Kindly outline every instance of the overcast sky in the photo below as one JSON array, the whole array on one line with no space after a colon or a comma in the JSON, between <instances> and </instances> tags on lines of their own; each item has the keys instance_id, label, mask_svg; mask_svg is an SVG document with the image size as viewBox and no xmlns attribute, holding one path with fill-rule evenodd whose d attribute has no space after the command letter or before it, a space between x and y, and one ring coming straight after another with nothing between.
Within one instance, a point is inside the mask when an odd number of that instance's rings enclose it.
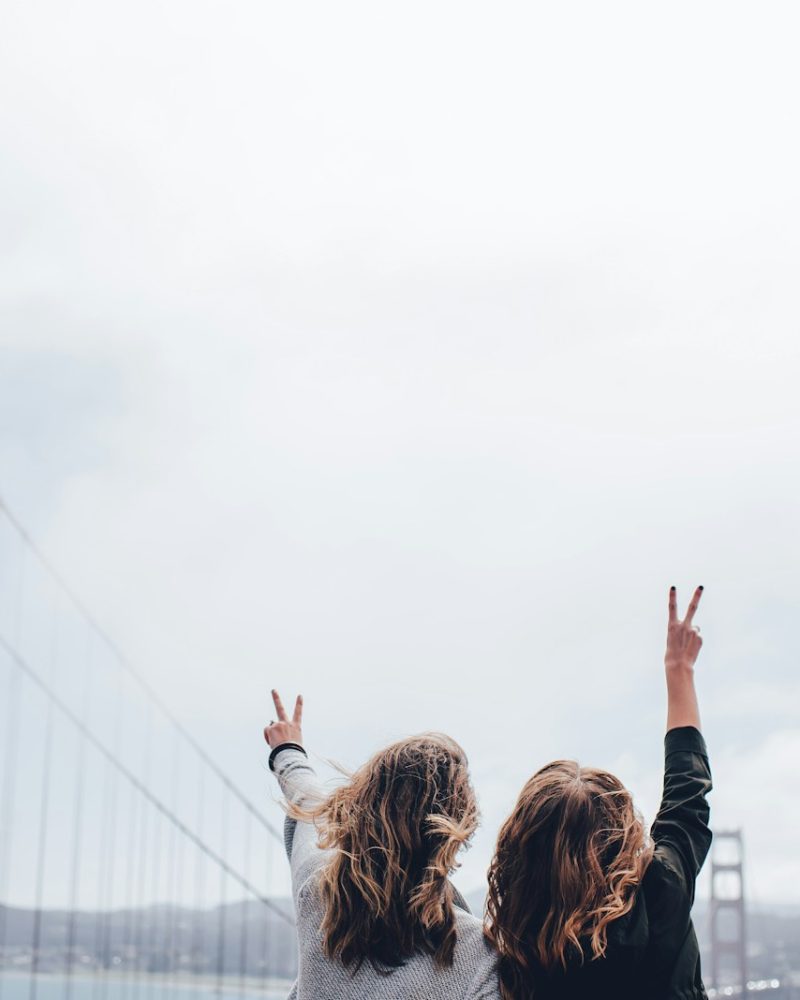
<instances>
[{"instance_id":1,"label":"overcast sky","mask_svg":"<svg viewBox=\"0 0 800 1000\"><path fill-rule=\"evenodd\" d=\"M468 750L485 820L458 880L466 890L481 884L495 834L527 775L562 755L618 770L651 820L658 801L665 706L662 675L668 586L676 583L681 604L704 583L698 687L714 773L713 824L746 831L749 894L757 901L798 902L800 804L799 537L800 365L797 7L793 4L471 3L65 3L8 2L0 35L0 492L96 615L179 716L237 781L279 819L261 737L271 686L306 695L306 742L318 753L355 766L389 738L430 728L451 732Z\"/></svg>"}]
</instances>

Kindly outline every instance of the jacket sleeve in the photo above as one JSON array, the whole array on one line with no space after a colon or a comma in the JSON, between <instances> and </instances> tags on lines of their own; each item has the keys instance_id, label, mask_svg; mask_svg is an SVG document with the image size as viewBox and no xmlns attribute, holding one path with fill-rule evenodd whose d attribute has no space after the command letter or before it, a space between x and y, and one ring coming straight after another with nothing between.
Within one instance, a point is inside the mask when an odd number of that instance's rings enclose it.
<instances>
[{"instance_id":1,"label":"jacket sleeve","mask_svg":"<svg viewBox=\"0 0 800 1000\"><path fill-rule=\"evenodd\" d=\"M688 726L668 730L665 739L665 765L662 801L651 831L655 854L676 877L690 904L694 901L696 880L710 847L712 836L709 826L709 806L706 797L713 787L706 745L702 735L696 728Z\"/></svg>"}]
</instances>

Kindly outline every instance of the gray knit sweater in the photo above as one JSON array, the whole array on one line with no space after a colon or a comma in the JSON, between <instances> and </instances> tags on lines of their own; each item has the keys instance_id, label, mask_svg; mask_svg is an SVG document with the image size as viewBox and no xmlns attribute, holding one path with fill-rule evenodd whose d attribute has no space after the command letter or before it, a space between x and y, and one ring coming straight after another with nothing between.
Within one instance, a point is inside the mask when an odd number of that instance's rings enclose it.
<instances>
[{"instance_id":1,"label":"gray knit sweater","mask_svg":"<svg viewBox=\"0 0 800 1000\"><path fill-rule=\"evenodd\" d=\"M470 1000L499 1000L495 955L483 937L481 923L464 907L455 907L457 940L453 965L446 969L436 968L431 956L423 953L415 954L401 966L386 974L377 973L369 962L364 962L355 974L339 962L328 958L323 954L320 927L324 913L318 882L319 872L332 855L317 847L317 831L314 825L287 818L285 826L286 847L291 866L293 898L296 916L299 959L298 977L289 996L293 1000L364 1000L371 997L387 1000L437 1000L447 998ZM274 757L274 769L285 798L297 804L319 801L325 794L307 758L301 751L287 748Z\"/></svg>"}]
</instances>

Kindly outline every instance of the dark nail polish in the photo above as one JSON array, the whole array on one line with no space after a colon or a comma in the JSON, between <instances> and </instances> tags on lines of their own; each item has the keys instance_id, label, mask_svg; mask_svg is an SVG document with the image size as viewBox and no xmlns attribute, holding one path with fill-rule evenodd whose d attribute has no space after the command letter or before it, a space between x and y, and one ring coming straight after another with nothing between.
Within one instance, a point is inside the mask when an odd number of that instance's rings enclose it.
<instances>
[{"instance_id":1,"label":"dark nail polish","mask_svg":"<svg viewBox=\"0 0 800 1000\"><path fill-rule=\"evenodd\" d=\"M671 586L670 589L673 593L676 589L676 587L675 586Z\"/></svg>"},{"instance_id":2,"label":"dark nail polish","mask_svg":"<svg viewBox=\"0 0 800 1000\"><path fill-rule=\"evenodd\" d=\"M704 588L701 584L698 589L703 592Z\"/></svg>"}]
</instances>

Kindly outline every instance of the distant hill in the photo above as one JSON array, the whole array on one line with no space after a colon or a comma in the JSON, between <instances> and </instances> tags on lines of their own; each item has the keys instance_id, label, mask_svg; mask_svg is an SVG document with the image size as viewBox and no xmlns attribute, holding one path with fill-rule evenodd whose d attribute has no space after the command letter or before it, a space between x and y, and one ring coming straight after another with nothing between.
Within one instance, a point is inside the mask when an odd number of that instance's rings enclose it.
<instances>
[{"instance_id":1,"label":"distant hill","mask_svg":"<svg viewBox=\"0 0 800 1000\"><path fill-rule=\"evenodd\" d=\"M41 924L40 968L44 971L60 971L66 968L72 918L72 967L130 969L153 973L178 972L209 975L217 974L293 978L296 973L295 928L260 902L246 901L200 911L166 904L137 909L91 912L43 911ZM784 977L789 971L800 973L800 906L759 907L748 910L749 975L754 978ZM34 930L34 911L0 906L0 920L5 919L5 947L0 950L0 964L17 967L29 964ZM710 969L707 902L699 900L693 913L705 969ZM478 888L465 896L474 914L483 914L484 891ZM292 900L282 897L271 902L283 913L292 916Z\"/></svg>"},{"instance_id":2,"label":"distant hill","mask_svg":"<svg viewBox=\"0 0 800 1000\"><path fill-rule=\"evenodd\" d=\"M44 971L60 971L68 966L70 936L73 967L131 969L149 972L177 972L292 977L296 974L295 930L293 926L264 904L253 901L241 901L205 910L185 908L162 904L140 909L123 909L103 912L46 910L42 914L40 934L39 967ZM34 910L0 906L0 918L5 924L0 962L6 966L20 966L29 962L34 932ZM272 900L276 909L292 917L292 900L280 898Z\"/></svg>"}]
</instances>

